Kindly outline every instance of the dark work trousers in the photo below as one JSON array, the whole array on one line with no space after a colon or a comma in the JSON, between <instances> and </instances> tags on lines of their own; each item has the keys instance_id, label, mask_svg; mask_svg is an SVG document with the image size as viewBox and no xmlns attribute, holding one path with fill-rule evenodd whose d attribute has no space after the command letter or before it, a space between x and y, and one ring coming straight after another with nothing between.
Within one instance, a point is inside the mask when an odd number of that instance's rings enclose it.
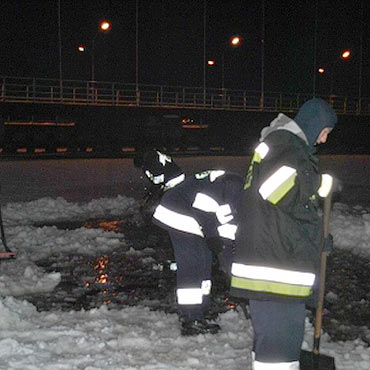
<instances>
[{"instance_id":1,"label":"dark work trousers","mask_svg":"<svg viewBox=\"0 0 370 370\"><path fill-rule=\"evenodd\" d=\"M212 266L212 254L206 245L205 239L196 235L174 230L170 230L169 235L171 240L177 266L177 289L201 288L203 281L211 280ZM203 318L203 314L209 304L210 297L203 296L203 303L194 305L178 305L178 311L181 318L185 321L199 320Z\"/></svg>"},{"instance_id":2,"label":"dark work trousers","mask_svg":"<svg viewBox=\"0 0 370 370\"><path fill-rule=\"evenodd\" d=\"M249 300L251 318L254 331L254 341L253 350L255 353L255 360L262 362L270 362L274 363L299 361L301 347L304 335L306 311L304 303L286 303L270 301L256 300Z\"/></svg>"}]
</instances>

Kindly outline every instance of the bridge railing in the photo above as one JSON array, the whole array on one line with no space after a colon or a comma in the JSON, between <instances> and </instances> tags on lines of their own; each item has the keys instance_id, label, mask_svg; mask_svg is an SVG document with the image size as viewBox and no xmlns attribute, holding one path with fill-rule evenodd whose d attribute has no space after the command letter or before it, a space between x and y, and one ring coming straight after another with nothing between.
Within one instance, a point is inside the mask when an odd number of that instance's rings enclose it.
<instances>
[{"instance_id":1,"label":"bridge railing","mask_svg":"<svg viewBox=\"0 0 370 370\"><path fill-rule=\"evenodd\" d=\"M125 84L118 82L89 81L75 80L61 80L2 76L0 80L0 102L57 104L72 105L115 106L127 107L131 106L142 107L182 108L197 109L224 110L279 112L294 112L308 99L312 98L312 94L302 94L271 92L264 92L263 97L260 91L187 87L176 87L170 86ZM361 98L330 95L332 96L320 96L331 104L338 114L370 115L370 98Z\"/></svg>"}]
</instances>

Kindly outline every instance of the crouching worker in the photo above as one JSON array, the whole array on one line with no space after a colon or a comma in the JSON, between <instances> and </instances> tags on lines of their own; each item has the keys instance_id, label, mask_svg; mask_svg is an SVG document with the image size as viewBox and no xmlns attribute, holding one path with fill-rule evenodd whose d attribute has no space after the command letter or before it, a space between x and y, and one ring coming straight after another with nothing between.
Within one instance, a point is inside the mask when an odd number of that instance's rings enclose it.
<instances>
[{"instance_id":1,"label":"crouching worker","mask_svg":"<svg viewBox=\"0 0 370 370\"><path fill-rule=\"evenodd\" d=\"M216 334L221 327L207 320L207 313L210 304L212 259L212 252L218 256L221 268L226 272L230 272L231 264L232 246L237 227L236 220L236 207L242 192L243 180L239 175L228 173L222 170L208 170L186 177L180 167L175 164L172 158L154 149L135 159L135 166L141 167L147 177L153 184L150 191L154 198L160 198L159 203L154 209L153 222L160 227L168 231L174 252L177 268L177 285L176 289L178 312L182 326L181 335Z\"/></svg>"},{"instance_id":2,"label":"crouching worker","mask_svg":"<svg viewBox=\"0 0 370 370\"><path fill-rule=\"evenodd\" d=\"M335 113L327 103L320 99L311 99L301 107L294 119L281 114L267 127L261 131L260 142L256 148L249 167L241 204L238 231L236 235L236 247L235 258L232 264L231 294L236 297L249 299L251 319L254 330L253 369L299 370L300 352L304 334L306 312L305 305L311 295L319 273L321 249L322 223L318 213L318 198L327 196L331 186L332 178L328 175L320 175L318 171L318 158L314 155L316 146L325 143L337 120Z\"/></svg>"}]
</instances>

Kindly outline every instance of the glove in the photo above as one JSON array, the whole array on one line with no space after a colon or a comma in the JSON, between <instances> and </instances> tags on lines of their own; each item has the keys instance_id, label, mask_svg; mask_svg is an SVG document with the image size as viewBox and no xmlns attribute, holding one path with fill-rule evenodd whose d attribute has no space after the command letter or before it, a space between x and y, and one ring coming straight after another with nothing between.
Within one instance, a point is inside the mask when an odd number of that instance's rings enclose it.
<instances>
[{"instance_id":1,"label":"glove","mask_svg":"<svg viewBox=\"0 0 370 370\"><path fill-rule=\"evenodd\" d=\"M141 213L151 209L159 203L161 198L163 194L163 189L158 187L152 187L146 194L143 198L140 205L139 210Z\"/></svg>"},{"instance_id":2,"label":"glove","mask_svg":"<svg viewBox=\"0 0 370 370\"><path fill-rule=\"evenodd\" d=\"M334 246L333 245L333 237L330 233L324 241L323 252L327 252L329 255L332 251Z\"/></svg>"},{"instance_id":3,"label":"glove","mask_svg":"<svg viewBox=\"0 0 370 370\"><path fill-rule=\"evenodd\" d=\"M223 251L224 247L223 241L218 237L210 237L212 238L207 238L206 241L207 246L211 251L213 253L216 255L217 255Z\"/></svg>"}]
</instances>

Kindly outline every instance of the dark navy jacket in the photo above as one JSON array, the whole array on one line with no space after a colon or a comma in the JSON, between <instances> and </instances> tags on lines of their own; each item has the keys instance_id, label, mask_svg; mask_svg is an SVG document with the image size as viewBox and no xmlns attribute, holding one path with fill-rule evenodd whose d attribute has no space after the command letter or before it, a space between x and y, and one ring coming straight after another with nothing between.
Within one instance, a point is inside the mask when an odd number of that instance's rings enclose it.
<instances>
[{"instance_id":1,"label":"dark navy jacket","mask_svg":"<svg viewBox=\"0 0 370 370\"><path fill-rule=\"evenodd\" d=\"M227 240L234 240L237 226L237 209L242 191L243 180L239 175L230 173L220 170L207 170L187 177L184 181L165 191L161 199L160 203L155 210L153 217L154 223L163 228L169 230L174 230L195 235L206 238L219 236Z\"/></svg>"}]
</instances>

